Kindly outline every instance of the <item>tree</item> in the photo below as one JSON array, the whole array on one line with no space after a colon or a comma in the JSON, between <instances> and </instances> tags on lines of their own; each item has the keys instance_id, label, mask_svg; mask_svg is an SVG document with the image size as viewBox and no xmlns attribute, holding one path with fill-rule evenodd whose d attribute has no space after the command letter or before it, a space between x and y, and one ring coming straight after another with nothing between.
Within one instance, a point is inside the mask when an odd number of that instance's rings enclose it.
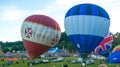
<instances>
[{"instance_id":1,"label":"tree","mask_svg":"<svg viewBox=\"0 0 120 67\"><path fill-rule=\"evenodd\" d=\"M10 49L6 48L4 48L3 51L4 53L9 52L10 52Z\"/></svg>"},{"instance_id":2,"label":"tree","mask_svg":"<svg viewBox=\"0 0 120 67\"><path fill-rule=\"evenodd\" d=\"M60 49L64 48L62 47L67 45L65 44L69 41L65 32L62 32L61 34L61 38L60 39L55 47L59 47Z\"/></svg>"},{"instance_id":3,"label":"tree","mask_svg":"<svg viewBox=\"0 0 120 67\"><path fill-rule=\"evenodd\" d=\"M22 45L21 44L18 48L19 51L24 51L25 49L26 48Z\"/></svg>"},{"instance_id":4,"label":"tree","mask_svg":"<svg viewBox=\"0 0 120 67\"><path fill-rule=\"evenodd\" d=\"M15 44L11 49L11 53L14 49L14 51L18 51L18 48Z\"/></svg>"},{"instance_id":5,"label":"tree","mask_svg":"<svg viewBox=\"0 0 120 67\"><path fill-rule=\"evenodd\" d=\"M0 42L1 48L3 51L3 52L7 53L5 52L14 51L12 50L19 51L17 50L21 51L25 50L25 46L24 48L23 43L22 41L8 42L5 42L5 43L1 41ZM76 50L70 41L69 41L67 36L65 32L62 32L61 35L61 37L57 44L54 46L57 47L60 49L64 49L63 48L68 50L70 52L75 52ZM113 35L113 44L112 42L113 46L112 44L112 50L115 46L120 45L120 33L117 33ZM9 49L10 48L12 49Z\"/></svg>"},{"instance_id":6,"label":"tree","mask_svg":"<svg viewBox=\"0 0 120 67\"><path fill-rule=\"evenodd\" d=\"M115 46L120 45L120 33L117 33L113 35L113 44L112 42L113 46L112 44L112 50Z\"/></svg>"}]
</instances>

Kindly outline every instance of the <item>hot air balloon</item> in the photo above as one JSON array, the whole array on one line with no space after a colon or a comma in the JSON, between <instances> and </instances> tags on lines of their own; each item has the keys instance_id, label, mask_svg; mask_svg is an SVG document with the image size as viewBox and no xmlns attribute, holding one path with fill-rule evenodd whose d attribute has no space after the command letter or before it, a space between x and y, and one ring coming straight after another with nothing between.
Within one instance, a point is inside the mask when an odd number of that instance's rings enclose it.
<instances>
[{"instance_id":1,"label":"hot air balloon","mask_svg":"<svg viewBox=\"0 0 120 67\"><path fill-rule=\"evenodd\" d=\"M21 36L25 47L27 51L30 58L30 61L33 61L34 59L48 50L56 44L60 38L61 34L61 31L59 26L57 22L51 18L47 16L43 15L32 15L28 17L24 20L24 21L21 28Z\"/></svg>"},{"instance_id":2,"label":"hot air balloon","mask_svg":"<svg viewBox=\"0 0 120 67\"><path fill-rule=\"evenodd\" d=\"M64 23L65 30L69 39L72 43L75 48L77 49L80 54L82 58L86 58L87 56L87 54L91 53L98 45L104 38L106 35L109 29L110 24L110 20L109 16L105 10L101 7L94 4L91 4L85 3L83 4L79 4L74 6L70 9L67 12L65 16Z\"/></svg>"},{"instance_id":3,"label":"hot air balloon","mask_svg":"<svg viewBox=\"0 0 120 67\"><path fill-rule=\"evenodd\" d=\"M113 52L109 55L107 59L107 63L113 64L120 63L120 50Z\"/></svg>"},{"instance_id":4,"label":"hot air balloon","mask_svg":"<svg viewBox=\"0 0 120 67\"><path fill-rule=\"evenodd\" d=\"M120 45L119 45L115 47L112 52L120 51Z\"/></svg>"},{"instance_id":5,"label":"hot air balloon","mask_svg":"<svg viewBox=\"0 0 120 67\"><path fill-rule=\"evenodd\" d=\"M112 45L113 39L112 33L110 32L108 32L108 34L106 36L95 49L95 51L94 49L95 54L105 56L103 57L108 57L110 52L111 52Z\"/></svg>"},{"instance_id":6,"label":"hot air balloon","mask_svg":"<svg viewBox=\"0 0 120 67\"><path fill-rule=\"evenodd\" d=\"M119 45L115 47L112 52L108 57L107 60L108 63L113 64L120 63L120 45Z\"/></svg>"}]
</instances>

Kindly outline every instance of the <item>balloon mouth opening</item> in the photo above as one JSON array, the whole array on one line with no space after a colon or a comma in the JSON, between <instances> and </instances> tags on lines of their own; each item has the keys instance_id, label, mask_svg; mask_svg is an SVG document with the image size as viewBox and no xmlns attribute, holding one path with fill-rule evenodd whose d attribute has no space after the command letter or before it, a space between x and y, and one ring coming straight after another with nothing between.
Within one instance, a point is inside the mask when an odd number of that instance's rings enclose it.
<instances>
[{"instance_id":1,"label":"balloon mouth opening","mask_svg":"<svg viewBox=\"0 0 120 67\"><path fill-rule=\"evenodd\" d=\"M85 59L86 57L87 59L88 54L92 53L90 52L79 52L81 58Z\"/></svg>"},{"instance_id":2,"label":"balloon mouth opening","mask_svg":"<svg viewBox=\"0 0 120 67\"><path fill-rule=\"evenodd\" d=\"M51 47L43 45L44 44L40 44L32 42L26 40L22 41L24 42L24 45L26 49L29 56L30 61L32 61L37 57L44 53L51 48Z\"/></svg>"}]
</instances>

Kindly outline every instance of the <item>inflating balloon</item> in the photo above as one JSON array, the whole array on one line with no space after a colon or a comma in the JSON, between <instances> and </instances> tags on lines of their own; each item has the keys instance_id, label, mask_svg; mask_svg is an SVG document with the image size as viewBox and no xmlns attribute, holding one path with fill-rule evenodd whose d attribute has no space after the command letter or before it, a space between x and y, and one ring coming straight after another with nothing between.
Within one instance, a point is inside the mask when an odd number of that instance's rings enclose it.
<instances>
[{"instance_id":1,"label":"inflating balloon","mask_svg":"<svg viewBox=\"0 0 120 67\"><path fill-rule=\"evenodd\" d=\"M115 47L114 48L112 52L107 59L107 62L112 64L115 63L113 64L120 63L120 45L118 45Z\"/></svg>"},{"instance_id":2,"label":"inflating balloon","mask_svg":"<svg viewBox=\"0 0 120 67\"><path fill-rule=\"evenodd\" d=\"M107 63L113 64L117 64L120 63L120 50L114 52L112 52L107 59Z\"/></svg>"},{"instance_id":3,"label":"inflating balloon","mask_svg":"<svg viewBox=\"0 0 120 67\"><path fill-rule=\"evenodd\" d=\"M98 45L106 35L109 29L110 24L110 20L109 16L105 10L101 7L94 4L79 4L74 6L70 9L69 9L65 16L64 25L65 26L65 30L69 39L73 44L80 54L82 58L86 58L87 56L87 54L91 53Z\"/></svg>"},{"instance_id":4,"label":"inflating balloon","mask_svg":"<svg viewBox=\"0 0 120 67\"><path fill-rule=\"evenodd\" d=\"M109 31L106 37L105 37L95 49L95 51L94 49L95 54L105 56L103 57L108 57L108 56L111 51L113 39L112 33L110 32Z\"/></svg>"},{"instance_id":5,"label":"inflating balloon","mask_svg":"<svg viewBox=\"0 0 120 67\"><path fill-rule=\"evenodd\" d=\"M21 28L21 34L24 45L30 57L30 59L31 61L37 57L38 56L42 54L48 50L56 44L60 38L61 34L61 31L59 26L57 22L51 18L47 16L43 15L32 15L28 17L24 20L24 21Z\"/></svg>"}]
</instances>

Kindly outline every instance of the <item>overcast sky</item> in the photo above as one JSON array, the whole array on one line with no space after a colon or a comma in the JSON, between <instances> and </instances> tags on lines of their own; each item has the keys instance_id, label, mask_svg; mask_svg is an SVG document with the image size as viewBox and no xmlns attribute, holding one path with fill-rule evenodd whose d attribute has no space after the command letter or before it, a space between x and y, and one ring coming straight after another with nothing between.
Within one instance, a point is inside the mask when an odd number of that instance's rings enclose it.
<instances>
[{"instance_id":1,"label":"overcast sky","mask_svg":"<svg viewBox=\"0 0 120 67\"><path fill-rule=\"evenodd\" d=\"M23 22L25 18L31 15L36 14L41 14L46 15L51 17L58 22L62 30L63 33L64 29L64 17L66 13L69 9L75 5L85 3L90 3L98 5L105 9L108 13L110 17L111 21L110 19L111 26L110 24L110 30L114 35L116 32L120 32L120 16L119 18L120 14L120 0L0 0L0 41L7 42L5 41L11 42L15 41L22 40L21 37L20 31L22 22Z\"/></svg>"}]
</instances>

